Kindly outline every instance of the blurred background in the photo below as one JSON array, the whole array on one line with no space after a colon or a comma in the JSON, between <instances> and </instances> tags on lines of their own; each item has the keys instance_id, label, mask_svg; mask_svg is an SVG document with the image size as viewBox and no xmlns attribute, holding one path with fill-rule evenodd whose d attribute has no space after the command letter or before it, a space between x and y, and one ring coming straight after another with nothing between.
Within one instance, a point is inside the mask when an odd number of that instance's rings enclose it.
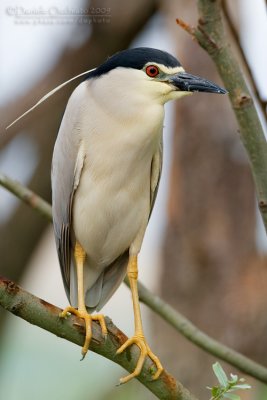
<instances>
[{"instance_id":1,"label":"blurred background","mask_svg":"<svg viewBox=\"0 0 267 400\"><path fill-rule=\"evenodd\" d=\"M163 173L157 201L146 235L140 259L140 280L206 332L229 346L266 365L267 361L267 278L266 237L256 206L255 193L247 158L238 136L238 129L227 96L196 94L179 102L167 105L164 132L164 158ZM68 97L79 81L70 84L6 132L5 127L53 88L71 77L98 65L115 52L128 47L146 46L163 49L177 56L187 71L222 84L209 57L175 22L176 16L195 26L197 19L196 1L191 0L164 1L146 0L126 3L120 0L49 0L37 3L32 0L2 0L0 4L0 101L1 123L0 148L0 171L28 186L47 200L51 201L50 169L53 146ZM0 309L0 399L18 400L39 399L89 400L153 398L137 381L117 388L118 378L126 373L118 365L91 353L80 363L80 348L27 323ZM60 274L51 225L39 215L0 187L0 274L17 282L28 291L63 308L67 305ZM191 344L146 308L142 307L145 330L152 348L160 358L164 366L201 399L210 397L206 387L215 384L211 366L216 360ZM266 4L265 0L222 2L234 29L228 31L238 57L241 52L235 38L237 32L262 99L267 98ZM103 310L127 335L133 334L133 314L129 290L123 284ZM248 378L254 390L243 394L243 399L267 399L267 393L263 386ZM267 118L259 104L263 125ZM234 368L225 365L226 372L235 372Z\"/></svg>"}]
</instances>

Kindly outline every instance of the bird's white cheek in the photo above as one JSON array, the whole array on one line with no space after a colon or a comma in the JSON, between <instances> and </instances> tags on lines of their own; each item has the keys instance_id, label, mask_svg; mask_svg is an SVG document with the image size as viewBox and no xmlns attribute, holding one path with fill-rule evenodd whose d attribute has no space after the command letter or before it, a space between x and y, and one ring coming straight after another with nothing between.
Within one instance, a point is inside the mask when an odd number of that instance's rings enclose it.
<instances>
[{"instance_id":1,"label":"bird's white cheek","mask_svg":"<svg viewBox=\"0 0 267 400\"><path fill-rule=\"evenodd\" d=\"M192 92L182 91L173 91L175 90L172 91L166 96L167 98L166 102L167 101L179 99L186 96L194 94Z\"/></svg>"}]
</instances>

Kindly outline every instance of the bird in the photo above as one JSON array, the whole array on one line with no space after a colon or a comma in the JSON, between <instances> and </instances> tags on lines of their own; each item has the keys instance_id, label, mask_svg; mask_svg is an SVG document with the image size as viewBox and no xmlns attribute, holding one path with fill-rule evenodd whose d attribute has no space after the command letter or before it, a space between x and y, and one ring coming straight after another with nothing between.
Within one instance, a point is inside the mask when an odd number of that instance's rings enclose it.
<instances>
[{"instance_id":1,"label":"bird","mask_svg":"<svg viewBox=\"0 0 267 400\"><path fill-rule=\"evenodd\" d=\"M99 312L118 288L127 274L132 295L134 318L134 335L125 342L117 351L118 355L135 343L140 349L139 358L133 372L120 379L120 383L125 383L140 374L146 357L150 357L156 368L153 379L158 379L164 369L160 360L151 350L144 335L139 303L137 282L138 278L138 259L144 236L156 199L162 170L164 105L171 100L179 99L194 92L227 93L225 89L210 81L186 72L176 57L162 50L146 47L140 47L123 50L111 56L102 64L87 73L84 80L74 89L67 103L53 151L51 176L52 186L52 210L54 231L57 250L64 286L70 304L60 314L61 319L73 314L83 319L85 326L85 340L82 349L83 359L88 350L92 336L92 321L99 321L103 336L108 335L104 315Z\"/></svg>"}]
</instances>

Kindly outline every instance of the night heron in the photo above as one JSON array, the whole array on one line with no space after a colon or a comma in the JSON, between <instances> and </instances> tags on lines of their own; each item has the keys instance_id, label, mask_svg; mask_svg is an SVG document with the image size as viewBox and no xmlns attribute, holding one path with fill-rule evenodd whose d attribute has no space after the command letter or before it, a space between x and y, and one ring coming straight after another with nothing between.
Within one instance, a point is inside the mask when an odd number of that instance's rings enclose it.
<instances>
[{"instance_id":1,"label":"night heron","mask_svg":"<svg viewBox=\"0 0 267 400\"><path fill-rule=\"evenodd\" d=\"M73 92L68 102L55 145L52 164L52 200L54 229L59 260L65 289L71 305L62 312L62 318L71 312L85 321L86 336L82 351L83 357L87 353L91 338L91 320L99 321L103 335L108 334L103 314L92 314L95 310L99 311L115 292L127 273L129 278L133 302L135 329L134 336L126 341L118 350L118 354L134 343L140 348L140 356L133 373L121 379L122 384L140 373L146 356L150 357L157 368L153 378L157 379L162 371L161 363L148 346L143 331L138 297L137 282L138 272L137 259L156 197L161 173L162 161L162 141L164 110L164 105L167 101L180 98L195 91L217 93L227 93L224 89L205 79L186 73L177 59L164 51L148 48L134 48L117 53L89 73L86 78Z\"/></svg>"}]
</instances>

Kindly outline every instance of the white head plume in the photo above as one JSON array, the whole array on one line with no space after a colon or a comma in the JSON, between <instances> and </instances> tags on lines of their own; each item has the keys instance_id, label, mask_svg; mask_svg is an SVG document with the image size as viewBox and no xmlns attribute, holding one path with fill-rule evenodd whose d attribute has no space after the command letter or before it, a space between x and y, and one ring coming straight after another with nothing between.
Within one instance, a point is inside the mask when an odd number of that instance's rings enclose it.
<instances>
[{"instance_id":1,"label":"white head plume","mask_svg":"<svg viewBox=\"0 0 267 400\"><path fill-rule=\"evenodd\" d=\"M5 128L8 129L16 123L22 118L32 111L42 103L54 94L65 86L72 81L91 72L95 70L95 68L92 69L75 76L68 80L64 82L55 88L53 89L48 93L43 96L38 102L25 112L17 118L10 124Z\"/></svg>"}]
</instances>

